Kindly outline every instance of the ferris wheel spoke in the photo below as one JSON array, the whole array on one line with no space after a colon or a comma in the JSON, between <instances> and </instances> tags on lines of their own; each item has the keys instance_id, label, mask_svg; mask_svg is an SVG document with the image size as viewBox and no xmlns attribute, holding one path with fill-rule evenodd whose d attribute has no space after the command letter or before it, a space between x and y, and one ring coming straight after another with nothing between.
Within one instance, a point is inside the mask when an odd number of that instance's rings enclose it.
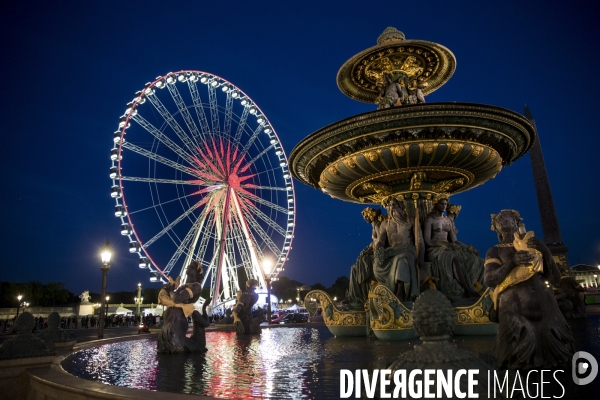
<instances>
[{"instance_id":1,"label":"ferris wheel spoke","mask_svg":"<svg viewBox=\"0 0 600 400\"><path fill-rule=\"evenodd\" d=\"M247 209L248 212L253 214L257 216L266 223L277 232L284 237L286 236L286 231L279 225L260 210L257 207L247 200L244 200L250 205Z\"/></svg>"},{"instance_id":2,"label":"ferris wheel spoke","mask_svg":"<svg viewBox=\"0 0 600 400\"><path fill-rule=\"evenodd\" d=\"M259 134L262 130L263 126L259 124L259 125L254 131L250 138L249 137L248 141L243 148L242 153L242 154L246 154L249 150L254 141L255 141Z\"/></svg>"},{"instance_id":3,"label":"ferris wheel spoke","mask_svg":"<svg viewBox=\"0 0 600 400\"><path fill-rule=\"evenodd\" d=\"M189 245L197 230L201 220L197 219L192 228L183 239L179 244L173 255L167 264L167 265L163 271L166 276L170 272L181 257L185 253L185 249L189 247ZM186 266L184 265L182 271Z\"/></svg>"},{"instance_id":4,"label":"ferris wheel spoke","mask_svg":"<svg viewBox=\"0 0 600 400\"><path fill-rule=\"evenodd\" d=\"M209 186L206 182L198 180L192 180L188 181L184 180L175 180L165 179L149 178L135 177L121 176L121 180L128 181L146 182L155 183L181 184L182 185L206 186Z\"/></svg>"},{"instance_id":5,"label":"ferris wheel spoke","mask_svg":"<svg viewBox=\"0 0 600 400\"><path fill-rule=\"evenodd\" d=\"M236 233L235 237L236 243L240 253L242 265L246 273L247 279L259 279L253 266L251 254L252 249L259 249L254 242L251 249L244 240L245 236L239 222L235 218L236 222L234 228L233 228ZM262 252L258 256L261 260L263 257ZM248 239L252 240L252 236Z\"/></svg>"},{"instance_id":6,"label":"ferris wheel spoke","mask_svg":"<svg viewBox=\"0 0 600 400\"><path fill-rule=\"evenodd\" d=\"M258 222L248 213L244 213L245 218L248 223L253 230L260 236L263 241L269 248L278 259L280 257L281 251L268 235L262 228ZM252 232L249 233L252 235Z\"/></svg>"},{"instance_id":7,"label":"ferris wheel spoke","mask_svg":"<svg viewBox=\"0 0 600 400\"><path fill-rule=\"evenodd\" d=\"M233 103L232 91L228 91L227 94L225 112L224 129L224 133L228 139L231 135L231 125L232 121Z\"/></svg>"},{"instance_id":8,"label":"ferris wheel spoke","mask_svg":"<svg viewBox=\"0 0 600 400\"><path fill-rule=\"evenodd\" d=\"M268 201L260 197L254 195L248 192L244 193L240 191L240 192L237 193L242 197L251 201L255 201L256 202L267 206L270 208L288 215L288 209Z\"/></svg>"},{"instance_id":9,"label":"ferris wheel spoke","mask_svg":"<svg viewBox=\"0 0 600 400\"><path fill-rule=\"evenodd\" d=\"M248 265L245 266L248 277L252 276L260 282L262 287L266 287L263 273L262 275L258 259L264 259L264 255L261 248L257 244L257 242L248 226L248 222L245 217L242 210L245 206L239 196L234 191L233 199L233 203L235 211L236 220L245 240L249 256L246 260Z\"/></svg>"},{"instance_id":10,"label":"ferris wheel spoke","mask_svg":"<svg viewBox=\"0 0 600 400\"><path fill-rule=\"evenodd\" d=\"M138 113L131 118L157 139L164 144L170 149L191 165L194 166L194 163L192 159L190 154L189 154L169 138L158 129L146 120Z\"/></svg>"},{"instance_id":11,"label":"ferris wheel spoke","mask_svg":"<svg viewBox=\"0 0 600 400\"><path fill-rule=\"evenodd\" d=\"M127 210L130 215L150 210L155 210L160 207L167 204L185 199L188 197L195 196L195 195L196 194L192 193L187 195L182 196L166 201L160 203L154 204L151 206L140 209L139 210L131 211Z\"/></svg>"},{"instance_id":12,"label":"ferris wheel spoke","mask_svg":"<svg viewBox=\"0 0 600 400\"><path fill-rule=\"evenodd\" d=\"M176 104L178 109L182 116L188 128L192 135L192 139L194 143L194 149L199 145L197 138L201 135L192 117L191 116L187 107L177 88L177 86L173 84L166 84L167 87L170 93Z\"/></svg>"},{"instance_id":13,"label":"ferris wheel spoke","mask_svg":"<svg viewBox=\"0 0 600 400\"><path fill-rule=\"evenodd\" d=\"M177 218L165 227L152 238L147 241L144 246L147 248L162 236L169 231L191 213L206 202L211 196L209 195L204 198L191 207L183 213Z\"/></svg>"},{"instance_id":14,"label":"ferris wheel spoke","mask_svg":"<svg viewBox=\"0 0 600 400\"><path fill-rule=\"evenodd\" d=\"M200 232L201 236L200 244L196 253L196 258L199 260L203 260L205 259L204 255L206 254L206 250L208 246L209 239L213 238L214 240L214 235L211 235L215 212L207 211L208 216L207 217L203 229L204 230Z\"/></svg>"},{"instance_id":15,"label":"ferris wheel spoke","mask_svg":"<svg viewBox=\"0 0 600 400\"><path fill-rule=\"evenodd\" d=\"M242 114L239 121L235 137L234 138L234 147L237 147L240 143L241 138L243 131L244 133L244 128L246 124L247 118L249 114L249 107L244 107Z\"/></svg>"},{"instance_id":16,"label":"ferris wheel spoke","mask_svg":"<svg viewBox=\"0 0 600 400\"><path fill-rule=\"evenodd\" d=\"M189 80L187 81L195 111L196 111L197 116L200 123L201 133L199 131L200 139L196 138L197 143L198 141L202 142L206 140L210 133L210 129L201 99L195 82Z\"/></svg>"},{"instance_id":17,"label":"ferris wheel spoke","mask_svg":"<svg viewBox=\"0 0 600 400\"><path fill-rule=\"evenodd\" d=\"M220 132L218 107L217 102L216 94L216 90L213 85L209 83L208 86L209 99L211 119L212 131L213 134L219 134Z\"/></svg>"},{"instance_id":18,"label":"ferris wheel spoke","mask_svg":"<svg viewBox=\"0 0 600 400\"><path fill-rule=\"evenodd\" d=\"M122 147L155 161L188 174L198 177L196 170L185 166L149 151L131 143L131 142L126 141L122 143Z\"/></svg>"},{"instance_id":19,"label":"ferris wheel spoke","mask_svg":"<svg viewBox=\"0 0 600 400\"><path fill-rule=\"evenodd\" d=\"M286 188L275 187L265 186L260 186L252 184L248 184L244 185L239 185L243 188L248 189L256 189L273 190L284 191L288 191L288 189Z\"/></svg>"},{"instance_id":20,"label":"ferris wheel spoke","mask_svg":"<svg viewBox=\"0 0 600 400\"><path fill-rule=\"evenodd\" d=\"M255 161L259 159L276 145L274 144L272 144L266 148L260 153L247 163L240 171L241 172L245 172Z\"/></svg>"},{"instance_id":21,"label":"ferris wheel spoke","mask_svg":"<svg viewBox=\"0 0 600 400\"><path fill-rule=\"evenodd\" d=\"M184 144L187 149L191 154L195 153L196 146L190 139L175 119L163 104L157 96L153 95L154 96L147 96L150 102L161 115L165 121L173 130L179 138ZM171 84L167 84L172 96L174 95L171 91ZM178 103L174 96L175 102Z\"/></svg>"}]
</instances>

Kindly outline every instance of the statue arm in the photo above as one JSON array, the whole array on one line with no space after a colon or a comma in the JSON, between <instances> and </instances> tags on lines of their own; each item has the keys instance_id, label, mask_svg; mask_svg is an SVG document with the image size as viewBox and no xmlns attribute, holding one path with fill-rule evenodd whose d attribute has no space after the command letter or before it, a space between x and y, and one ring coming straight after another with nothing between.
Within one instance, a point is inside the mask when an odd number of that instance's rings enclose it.
<instances>
[{"instance_id":1,"label":"statue arm","mask_svg":"<svg viewBox=\"0 0 600 400\"><path fill-rule=\"evenodd\" d=\"M484 280L486 285L492 287L497 285L503 281L508 274L515 266L513 260L505 262L500 259L497 247L492 247L486 254L484 273Z\"/></svg>"},{"instance_id":2,"label":"statue arm","mask_svg":"<svg viewBox=\"0 0 600 400\"><path fill-rule=\"evenodd\" d=\"M544 270L542 275L553 285L557 287L560 283L560 272L558 268L550 251L543 241L539 238L534 236L535 237L530 238L527 243L528 247L533 248L541 252L543 258Z\"/></svg>"},{"instance_id":3,"label":"statue arm","mask_svg":"<svg viewBox=\"0 0 600 400\"><path fill-rule=\"evenodd\" d=\"M200 283L193 283L187 284L181 286L174 292L170 295L175 303L180 303L189 304L194 302L198 299L202 289Z\"/></svg>"},{"instance_id":4,"label":"statue arm","mask_svg":"<svg viewBox=\"0 0 600 400\"><path fill-rule=\"evenodd\" d=\"M424 231L423 234L424 238L424 242L427 247L433 247L438 246L436 242L432 241L431 237L432 235L432 221L430 217L426 217L424 223L424 228L423 226Z\"/></svg>"},{"instance_id":5,"label":"statue arm","mask_svg":"<svg viewBox=\"0 0 600 400\"><path fill-rule=\"evenodd\" d=\"M388 222L384 221L379 226L376 230L377 232L377 236L374 242L374 249L384 248L387 238L387 231L384 225ZM374 230L375 232L375 227Z\"/></svg>"},{"instance_id":6,"label":"statue arm","mask_svg":"<svg viewBox=\"0 0 600 400\"><path fill-rule=\"evenodd\" d=\"M424 264L425 252L425 245L422 230L415 226L413 228L416 232L415 236L417 239L418 246L417 244L418 257L417 262L419 266L420 266Z\"/></svg>"}]
</instances>

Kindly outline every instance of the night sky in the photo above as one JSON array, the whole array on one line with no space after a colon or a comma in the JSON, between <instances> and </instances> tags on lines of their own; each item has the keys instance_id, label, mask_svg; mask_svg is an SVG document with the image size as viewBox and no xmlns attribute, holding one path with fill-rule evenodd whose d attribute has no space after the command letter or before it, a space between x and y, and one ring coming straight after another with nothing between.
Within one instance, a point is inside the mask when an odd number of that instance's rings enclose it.
<instances>
[{"instance_id":1,"label":"night sky","mask_svg":"<svg viewBox=\"0 0 600 400\"><path fill-rule=\"evenodd\" d=\"M0 12L0 69L3 78L0 90L1 176L1 281L63 281L71 292L100 291L100 248L108 238L115 252L108 278L108 291L134 290L138 282L151 287L147 270L139 270L137 255L128 253L128 238L121 236L110 193L109 154L118 121L135 92L157 76L184 69L208 71L229 80L251 96L272 122L288 155L301 139L325 125L376 108L345 97L336 86L336 72L348 58L373 45L385 27L394 26L409 38L438 42L455 54L458 67L449 82L426 98L428 103L454 101L490 104L522 113L525 102L535 116L563 237L571 264L584 263L595 265L600 262L600 238L595 202L599 197L600 136L596 122L599 114L600 9L591 2L576 2L519 1L403 2L247 1L210 3L203 1L127 1L77 2L21 1L5 3ZM310 285L318 281L329 287L340 275L347 275L360 250L370 242L370 228L359 215L364 206L341 202L296 181L296 232L284 275ZM483 253L496 242L496 234L490 230L490 214L506 208L519 209L528 229L542 234L529 156L527 154L484 185L450 199L463 207L457 222L460 241L472 244Z\"/></svg>"}]
</instances>

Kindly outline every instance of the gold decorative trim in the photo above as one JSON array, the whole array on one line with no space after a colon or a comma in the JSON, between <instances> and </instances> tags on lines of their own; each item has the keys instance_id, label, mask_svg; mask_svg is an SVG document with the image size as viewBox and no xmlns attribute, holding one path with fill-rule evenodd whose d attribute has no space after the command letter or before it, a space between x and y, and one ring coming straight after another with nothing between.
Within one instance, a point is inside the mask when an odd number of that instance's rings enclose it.
<instances>
[{"instance_id":1,"label":"gold decorative trim","mask_svg":"<svg viewBox=\"0 0 600 400\"><path fill-rule=\"evenodd\" d=\"M406 153L404 145L396 145L398 146L394 146L390 149L392 150L393 154L399 157L403 157L405 154Z\"/></svg>"},{"instance_id":2,"label":"gold decorative trim","mask_svg":"<svg viewBox=\"0 0 600 400\"><path fill-rule=\"evenodd\" d=\"M463 127L466 129L481 129L480 127L460 124L428 124L424 125L407 126L400 128L394 128L383 130L370 132L340 141L333 145L321 150L307 162L304 168L304 172L305 176L310 176L308 169L313 162L324 153L340 146L348 142L355 141L363 137L367 137L371 136L375 133L395 132L399 129L405 130L410 129L418 129L438 127ZM513 138L499 131L490 128L486 128L486 131L492 132L498 134L511 141L514 147L518 147L517 144ZM424 141L439 141L439 137L435 139L403 140L400 140L396 143L410 144L423 142ZM443 142L451 143L453 141L465 144L478 144L480 143L468 140L450 139L444 139ZM369 149L380 147L389 147L394 143L386 143L386 144L373 147L369 147ZM323 141L327 136L321 136L319 141ZM483 146L493 149L490 146L482 145ZM374 120L371 122L375 123L379 121ZM429 113L423 113L423 115L429 115ZM335 134L343 133L342 132L335 132ZM440 111L440 116L444 113Z\"/></svg>"},{"instance_id":3,"label":"gold decorative trim","mask_svg":"<svg viewBox=\"0 0 600 400\"><path fill-rule=\"evenodd\" d=\"M472 147L472 156L477 157L483 152L484 147L479 145L475 145L473 146Z\"/></svg>"},{"instance_id":4,"label":"gold decorative trim","mask_svg":"<svg viewBox=\"0 0 600 400\"><path fill-rule=\"evenodd\" d=\"M326 292L319 290L312 290L305 296L304 305L312 317L316 314L317 308L321 307L324 321L327 326L366 326L366 315L365 311L343 311L337 308L330 296Z\"/></svg>"},{"instance_id":5,"label":"gold decorative trim","mask_svg":"<svg viewBox=\"0 0 600 400\"><path fill-rule=\"evenodd\" d=\"M352 169L356 167L357 165L355 159L355 157L349 157L351 158L344 159L343 162L346 167Z\"/></svg>"},{"instance_id":6,"label":"gold decorative trim","mask_svg":"<svg viewBox=\"0 0 600 400\"><path fill-rule=\"evenodd\" d=\"M378 158L378 153L375 151L368 151L361 154L368 160L368 161L373 162L377 161L379 157Z\"/></svg>"},{"instance_id":7,"label":"gold decorative trim","mask_svg":"<svg viewBox=\"0 0 600 400\"><path fill-rule=\"evenodd\" d=\"M500 265L502 265L502 261L500 259L494 258L489 258L485 260L484 265L485 266L487 266L489 264L496 263Z\"/></svg>"},{"instance_id":8,"label":"gold decorative trim","mask_svg":"<svg viewBox=\"0 0 600 400\"><path fill-rule=\"evenodd\" d=\"M424 154L425 154L429 155L433 153L434 149L434 143L426 143L424 144L423 145L423 150Z\"/></svg>"},{"instance_id":9,"label":"gold decorative trim","mask_svg":"<svg viewBox=\"0 0 600 400\"><path fill-rule=\"evenodd\" d=\"M489 319L489 312L484 307L484 303L488 302L491 303L492 301L493 290L488 287L476 303L470 306L456 307L454 309L457 325L486 324L492 323Z\"/></svg>"},{"instance_id":10,"label":"gold decorative trim","mask_svg":"<svg viewBox=\"0 0 600 400\"><path fill-rule=\"evenodd\" d=\"M371 329L386 330L404 330L413 328L412 311L407 308L386 286L379 284L371 286L368 297L370 316L370 325ZM395 313L392 307L394 305L400 309L399 317L395 319Z\"/></svg>"},{"instance_id":11,"label":"gold decorative trim","mask_svg":"<svg viewBox=\"0 0 600 400\"><path fill-rule=\"evenodd\" d=\"M464 143L453 143L450 147L450 153L454 155L455 154L456 154L462 150L464 146Z\"/></svg>"},{"instance_id":12,"label":"gold decorative trim","mask_svg":"<svg viewBox=\"0 0 600 400\"><path fill-rule=\"evenodd\" d=\"M402 168L381 172L375 174L369 175L355 181L348 185L345 191L346 195L352 199L359 200L352 192L360 185L364 183L401 172L404 172L409 174L413 172L438 172L440 171L453 173L463 176L467 183L463 186L467 186L474 182L475 176L471 172L457 168L447 167L413 167L409 168Z\"/></svg>"}]
</instances>

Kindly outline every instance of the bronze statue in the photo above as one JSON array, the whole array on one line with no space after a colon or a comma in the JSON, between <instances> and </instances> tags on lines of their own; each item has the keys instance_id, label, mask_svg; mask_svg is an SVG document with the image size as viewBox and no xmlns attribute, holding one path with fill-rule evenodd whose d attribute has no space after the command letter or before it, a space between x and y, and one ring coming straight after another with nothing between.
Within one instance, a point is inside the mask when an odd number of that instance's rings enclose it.
<instances>
[{"instance_id":1,"label":"bronze statue","mask_svg":"<svg viewBox=\"0 0 600 400\"><path fill-rule=\"evenodd\" d=\"M373 271L376 280L390 289L402 301L411 301L419 295L416 265L417 257L415 242L418 242L420 248L418 260L420 266L423 261L422 234L418 228L415 233L414 221L407 214L404 199L398 199L393 196L388 196L382 204L388 212L387 216L381 223L379 230L379 236L375 244L375 257Z\"/></svg>"},{"instance_id":2,"label":"bronze statue","mask_svg":"<svg viewBox=\"0 0 600 400\"><path fill-rule=\"evenodd\" d=\"M575 278L569 275L563 275L561 278L560 285L556 288L554 288L555 292L555 297L561 311L566 318L581 318L585 317L585 310L584 293L585 289L577 282Z\"/></svg>"},{"instance_id":3,"label":"bronze statue","mask_svg":"<svg viewBox=\"0 0 600 400\"><path fill-rule=\"evenodd\" d=\"M158 352L167 353L206 351L205 329L209 324L206 308L211 302L210 298L203 303L202 316L194 307L194 303L200 298L203 269L198 261L192 261L186 269L186 281L185 285L179 285L181 277L174 280L169 277L169 282L159 291L159 303L168 306L163 315L164 324L158 337ZM189 339L186 335L188 328L188 318L191 314L193 322L193 332Z\"/></svg>"},{"instance_id":4,"label":"bronze statue","mask_svg":"<svg viewBox=\"0 0 600 400\"><path fill-rule=\"evenodd\" d=\"M415 79L409 83L407 87L408 95L408 104L416 104L425 103L425 99L423 89L427 87L427 83L419 81Z\"/></svg>"},{"instance_id":5,"label":"bronze statue","mask_svg":"<svg viewBox=\"0 0 600 400\"><path fill-rule=\"evenodd\" d=\"M379 98L379 109L384 108L388 108L396 106L402 105L407 97L406 89L404 89L398 81L392 79L392 75L389 73L385 73L383 76L383 84L380 91Z\"/></svg>"},{"instance_id":6,"label":"bronze statue","mask_svg":"<svg viewBox=\"0 0 600 400\"><path fill-rule=\"evenodd\" d=\"M488 250L485 263L485 280L487 285L495 287L493 296L494 306L498 313L499 325L495 349L495 355L498 366L508 369L542 369L570 362L574 351L574 340L569 327L560 310L551 290L546 287L545 280L557 287L560 283L560 273L549 250L544 243L530 232L525 235L519 234L519 225L522 219L516 210L503 210L496 215L492 215L492 230L497 232L500 243Z\"/></svg>"},{"instance_id":7,"label":"bronze statue","mask_svg":"<svg viewBox=\"0 0 600 400\"><path fill-rule=\"evenodd\" d=\"M252 308L258 300L258 295L254 292L259 283L254 279L249 279L246 283L246 290L244 291L239 290L237 293L237 302L232 311L236 328L236 332L239 334L251 334L260 333L260 323L267 319L264 319L265 311L259 307L257 311L258 317L253 317Z\"/></svg>"},{"instance_id":8,"label":"bronze statue","mask_svg":"<svg viewBox=\"0 0 600 400\"><path fill-rule=\"evenodd\" d=\"M370 286L370 282L373 277L373 272L374 252L373 248L378 236L378 232L382 219L382 215L381 210L368 207L362 211L362 215L365 221L372 225L372 242L367 247L363 249L357 259L355 264L351 266L349 289L348 295L349 299L349 308L355 310L364 310L364 304L367 300Z\"/></svg>"},{"instance_id":9,"label":"bronze statue","mask_svg":"<svg viewBox=\"0 0 600 400\"><path fill-rule=\"evenodd\" d=\"M483 260L475 254L472 247L459 242L456 236L454 222L444 214L448 204L448 195L440 194L433 199L434 207L432 212L424 220L424 240L427 247L427 257L431 264L432 275L439 279L439 290L452 300L464 297L480 297L475 288L476 283L483 284Z\"/></svg>"}]
</instances>

